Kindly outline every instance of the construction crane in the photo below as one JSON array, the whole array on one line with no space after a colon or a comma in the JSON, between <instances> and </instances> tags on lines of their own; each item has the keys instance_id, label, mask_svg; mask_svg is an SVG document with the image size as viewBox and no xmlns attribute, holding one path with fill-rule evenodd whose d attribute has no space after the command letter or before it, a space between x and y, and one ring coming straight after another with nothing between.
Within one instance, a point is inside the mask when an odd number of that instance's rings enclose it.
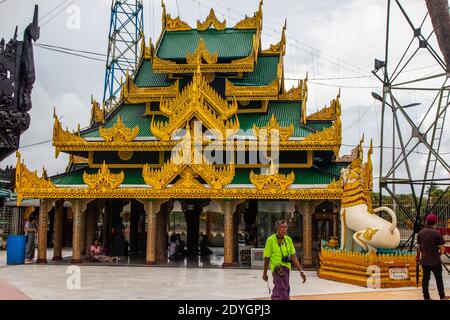
<instances>
[{"instance_id":1,"label":"construction crane","mask_svg":"<svg viewBox=\"0 0 450 320\"><path fill-rule=\"evenodd\" d=\"M412 222L413 230L410 236L403 246L413 250L417 233L421 230L426 215L433 211L438 217L449 211L449 205L439 205L440 201L450 188L450 161L441 148L447 147L441 143L446 129L449 124L445 117L450 104L450 19L448 0L426 0L427 10L421 24L414 24L405 7L406 1L394 0L387 0L387 14L386 47L384 60L376 59L373 73L383 84L382 96L372 92L373 97L382 102L380 166L380 204L382 197L382 190L387 191L400 211ZM391 25L394 20L396 29L403 20L411 34L411 42L404 50L392 49L390 45L394 41L389 36ZM430 103L401 103L400 94L406 92L433 93L435 99ZM415 62L421 63L421 59L428 58L439 68L431 74L423 74L423 70L417 71L413 74L405 72L405 68ZM396 185L409 186L414 204L406 207L394 190ZM414 120L407 108L420 106L421 116ZM429 15L433 28L431 34L426 34L423 27ZM424 154L425 166L424 171L417 163L417 154ZM382 158L392 152L392 165L386 166ZM391 11L396 8L399 10L402 20L391 18ZM431 191L435 188L443 189L442 196L432 197ZM440 50L435 49L430 38L434 33ZM395 62L389 58L392 53L403 58ZM392 127L393 133L391 142L386 134ZM396 143L400 145L400 152L396 152ZM403 44L395 43L397 48L401 48ZM380 76L379 70L384 71Z\"/></svg>"},{"instance_id":2,"label":"construction crane","mask_svg":"<svg viewBox=\"0 0 450 320\"><path fill-rule=\"evenodd\" d=\"M111 9L111 15L109 35L109 41L105 77L103 100L107 111L111 110L117 105L123 79L125 78L127 70L131 76L134 76L138 62L140 49L139 45L144 33L143 8L143 0L112 0Z\"/></svg>"}]
</instances>

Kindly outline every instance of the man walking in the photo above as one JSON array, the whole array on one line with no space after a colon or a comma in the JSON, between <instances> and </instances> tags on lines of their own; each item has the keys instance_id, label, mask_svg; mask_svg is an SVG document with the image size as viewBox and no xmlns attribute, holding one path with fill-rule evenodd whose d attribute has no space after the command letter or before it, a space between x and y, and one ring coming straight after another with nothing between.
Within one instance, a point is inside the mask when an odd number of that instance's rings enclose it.
<instances>
[{"instance_id":1,"label":"man walking","mask_svg":"<svg viewBox=\"0 0 450 320\"><path fill-rule=\"evenodd\" d=\"M423 276L422 283L423 295L425 300L430 300L429 288L428 288L431 272L433 272L436 282L439 295L441 300L447 300L450 298L445 295L442 273L442 268L440 255L444 253L445 248L444 247L445 241L441 233L434 228L438 218L432 214L426 215L426 225L419 233L417 239L418 248L417 257L421 264L423 269Z\"/></svg>"},{"instance_id":2,"label":"man walking","mask_svg":"<svg viewBox=\"0 0 450 320\"><path fill-rule=\"evenodd\" d=\"M26 251L25 255L26 259L26 262L33 262L35 251L35 239L37 231L37 227L35 221L36 220L35 216L31 215L28 220L25 224L24 229L25 236L27 237L26 244Z\"/></svg>"},{"instance_id":3,"label":"man walking","mask_svg":"<svg viewBox=\"0 0 450 320\"><path fill-rule=\"evenodd\" d=\"M287 234L287 224L285 220L278 220L275 225L276 233L270 236L266 241L264 252L264 269L262 278L264 281L268 281L267 271L269 264L272 272L274 286L272 296L271 295L272 300L289 300L290 287L289 282L289 277L292 261L300 274L304 282L306 281L306 277L302 270L295 252L292 239Z\"/></svg>"}]
</instances>

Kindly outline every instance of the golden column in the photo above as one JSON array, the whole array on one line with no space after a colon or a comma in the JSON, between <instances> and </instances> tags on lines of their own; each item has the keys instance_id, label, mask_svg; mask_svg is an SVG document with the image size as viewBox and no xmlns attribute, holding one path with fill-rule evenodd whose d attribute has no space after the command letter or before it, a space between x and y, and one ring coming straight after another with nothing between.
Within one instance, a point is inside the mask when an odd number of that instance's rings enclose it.
<instances>
[{"instance_id":1,"label":"golden column","mask_svg":"<svg viewBox=\"0 0 450 320\"><path fill-rule=\"evenodd\" d=\"M62 250L63 220L64 200L59 200L55 202L54 225L54 232L53 239L54 251L52 260L55 261L61 261L62 259Z\"/></svg>"},{"instance_id":2,"label":"golden column","mask_svg":"<svg viewBox=\"0 0 450 320\"><path fill-rule=\"evenodd\" d=\"M41 199L40 202L39 213L38 236L38 254L36 263L40 263L44 264L47 263L47 243L48 221L48 212L52 209L53 201L50 199Z\"/></svg>"},{"instance_id":3,"label":"golden column","mask_svg":"<svg viewBox=\"0 0 450 320\"><path fill-rule=\"evenodd\" d=\"M72 205L73 217L73 229L72 252L73 250L72 257L72 262L73 264L82 262L81 257L81 249L83 232L82 231L82 216L84 211L86 210L87 204L89 200L85 199L75 199L71 201Z\"/></svg>"},{"instance_id":4,"label":"golden column","mask_svg":"<svg viewBox=\"0 0 450 320\"><path fill-rule=\"evenodd\" d=\"M82 256L85 255L86 236L86 226L87 220L86 216L88 212L87 213L87 208L86 211L82 213L81 218L81 239L80 237L81 244L80 242L81 254Z\"/></svg>"},{"instance_id":5,"label":"golden column","mask_svg":"<svg viewBox=\"0 0 450 320\"><path fill-rule=\"evenodd\" d=\"M310 201L304 201L299 203L300 211L302 215L303 219L303 264L306 266L312 266L312 219L314 208L314 202Z\"/></svg>"},{"instance_id":6,"label":"golden column","mask_svg":"<svg viewBox=\"0 0 450 320\"><path fill-rule=\"evenodd\" d=\"M234 243L235 239L233 239L233 221L234 213L236 210L237 205L246 200L240 199L242 200L223 200L221 204L222 206L222 210L224 214L224 260L223 267L233 266L233 251Z\"/></svg>"},{"instance_id":7,"label":"golden column","mask_svg":"<svg viewBox=\"0 0 450 320\"><path fill-rule=\"evenodd\" d=\"M146 263L148 265L154 265L156 262L156 227L157 219L156 214L161 210L161 206L166 200L161 199L153 200L135 199L141 202L144 206L144 210L146 211L147 223L147 240Z\"/></svg>"}]
</instances>

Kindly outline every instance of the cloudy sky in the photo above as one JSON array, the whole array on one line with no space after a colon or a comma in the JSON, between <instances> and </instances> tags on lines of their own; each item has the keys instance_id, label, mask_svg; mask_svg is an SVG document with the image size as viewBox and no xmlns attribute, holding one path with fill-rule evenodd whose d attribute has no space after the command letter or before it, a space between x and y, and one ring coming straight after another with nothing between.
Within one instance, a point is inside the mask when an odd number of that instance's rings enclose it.
<instances>
[{"instance_id":1,"label":"cloudy sky","mask_svg":"<svg viewBox=\"0 0 450 320\"><path fill-rule=\"evenodd\" d=\"M341 87L341 99L343 110L343 144L341 155L349 152L359 141L361 135L365 132L367 146L370 138L374 139L374 146L380 146L381 105L370 96L372 91L381 93L381 84L372 74L374 57L384 60L386 19L386 0L321 0L317 1L295 0L264 0L264 17L263 48L279 41L281 30L286 18L288 43L285 64L285 75L288 88L308 73L309 77L309 87L308 114L329 104ZM43 164L51 175L64 172L69 157L62 154L56 160L51 143L54 107L65 128L75 129L79 122L83 128L89 124L91 94L100 101L103 94L105 62L81 58L35 47L35 58L37 79L33 92L33 108L31 112L31 127L22 135L20 151L29 169L41 171ZM7 0L0 3L0 36L9 39L13 34L15 25L19 25L19 34L31 20L34 4L39 4L41 33L38 43L106 54L110 16L111 0ZM252 15L258 6L259 0L166 0L167 11L194 26L197 19L203 20L213 6L218 17L227 20L227 25L232 26L246 15ZM399 60L412 37L412 33L398 9L394 7L391 32L391 64ZM419 124L434 98L435 92L408 91L397 95L401 104L420 102L420 106L409 108L408 115ZM159 0L144 0L145 35L148 43L149 38L157 39L161 30L161 8ZM439 66L422 50L414 61L405 68L404 80L440 73ZM402 1L414 24L420 25L426 13L425 1L421 0ZM412 161L416 173L425 167L426 157L418 153ZM450 131L448 127L440 151L449 160ZM375 148L373 157L375 178L379 175L379 149ZM1 167L17 162L14 155L3 161ZM432 30L428 17L423 26L426 35ZM386 143L391 144L392 129L389 125ZM407 135L410 130L401 120L401 126ZM404 170L402 166L397 176L402 176ZM388 151L387 159L392 159L392 152ZM438 86L436 81L429 86ZM391 164L386 159L385 166ZM418 47L415 41L412 48Z\"/></svg>"}]
</instances>

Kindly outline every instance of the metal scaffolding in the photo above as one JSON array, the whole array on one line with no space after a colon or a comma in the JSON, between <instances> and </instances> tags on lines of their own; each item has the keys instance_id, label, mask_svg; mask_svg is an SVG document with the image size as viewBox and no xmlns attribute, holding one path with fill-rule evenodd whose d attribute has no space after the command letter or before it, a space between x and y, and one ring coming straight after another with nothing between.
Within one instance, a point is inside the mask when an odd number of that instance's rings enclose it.
<instances>
[{"instance_id":1,"label":"metal scaffolding","mask_svg":"<svg viewBox=\"0 0 450 320\"><path fill-rule=\"evenodd\" d=\"M450 186L450 171L448 150L441 150L449 147L442 144L445 128L449 126L446 116L450 100L449 75L446 64L439 49L435 50L436 45L435 30L425 34L424 25L430 16L427 10L421 24L415 25L402 4L399 0L387 0L386 44L384 61L375 60L375 69L373 73L383 84L382 96L372 92L373 97L382 103L380 166L380 205L383 189L393 198L396 207L404 213L413 224L413 232L407 241L402 245L402 249L409 247L410 252L414 249L416 234L422 229L425 216L431 212L439 216L448 210L448 205L438 210L436 206ZM411 33L411 41L399 52L399 39L390 39L390 29L399 27L404 22ZM413 205L409 207L404 206L395 190L401 185L406 186L412 195ZM430 59L437 70L431 74L423 66L424 59ZM430 101L418 103L410 100L412 96L430 96ZM436 187L444 190L441 197L432 197L431 193ZM403 21L391 17L395 8ZM415 61L421 68L406 70L413 66ZM420 114L413 115L414 106ZM398 62L394 62L394 57L401 57ZM410 98L405 102L405 92Z\"/></svg>"},{"instance_id":2,"label":"metal scaffolding","mask_svg":"<svg viewBox=\"0 0 450 320\"><path fill-rule=\"evenodd\" d=\"M133 76L137 66L139 57L139 45L143 35L144 26L143 23L143 7L142 0L113 0L111 7L111 14L107 60L106 68L103 100L107 110L113 109L118 101L123 79L124 79L128 69L130 75Z\"/></svg>"}]
</instances>

